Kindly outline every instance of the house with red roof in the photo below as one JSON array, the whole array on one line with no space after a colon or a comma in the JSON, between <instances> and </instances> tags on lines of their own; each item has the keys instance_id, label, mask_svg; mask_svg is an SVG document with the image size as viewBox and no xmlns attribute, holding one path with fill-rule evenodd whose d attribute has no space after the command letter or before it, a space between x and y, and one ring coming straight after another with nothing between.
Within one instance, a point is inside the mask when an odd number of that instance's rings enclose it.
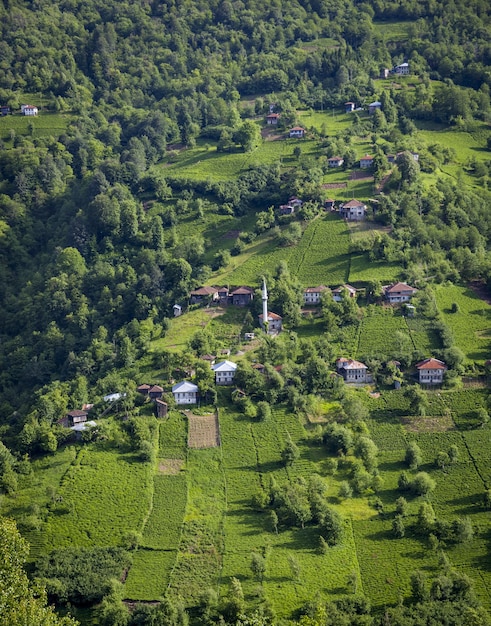
<instances>
[{"instance_id":1,"label":"house with red roof","mask_svg":"<svg viewBox=\"0 0 491 626\"><path fill-rule=\"evenodd\" d=\"M404 302L408 302L412 297L418 290L402 282L397 282L393 284L383 288L384 294L386 298L391 304Z\"/></svg>"},{"instance_id":2,"label":"house with red roof","mask_svg":"<svg viewBox=\"0 0 491 626\"><path fill-rule=\"evenodd\" d=\"M442 384L443 382L445 372L448 368L444 362L435 358L428 358L416 364L415 366L418 371L420 384L431 385Z\"/></svg>"},{"instance_id":3,"label":"house with red roof","mask_svg":"<svg viewBox=\"0 0 491 626\"><path fill-rule=\"evenodd\" d=\"M368 169L372 167L374 158L372 155L366 155L360 159L359 164L361 169Z\"/></svg>"},{"instance_id":4,"label":"house with red roof","mask_svg":"<svg viewBox=\"0 0 491 626\"><path fill-rule=\"evenodd\" d=\"M338 156L334 156L329 158L328 158L327 162L329 167L331 168L335 168L340 167L344 164L344 160L342 157Z\"/></svg>"},{"instance_id":5,"label":"house with red roof","mask_svg":"<svg viewBox=\"0 0 491 626\"><path fill-rule=\"evenodd\" d=\"M238 306L245 306L249 305L252 301L254 296L254 291L252 288L245 286L241 286L233 291L230 295L231 299L233 305Z\"/></svg>"},{"instance_id":6,"label":"house with red roof","mask_svg":"<svg viewBox=\"0 0 491 626\"><path fill-rule=\"evenodd\" d=\"M190 304L200 304L206 302L213 301L217 301L219 298L218 288L216 287L204 286L190 292Z\"/></svg>"},{"instance_id":7,"label":"house with red roof","mask_svg":"<svg viewBox=\"0 0 491 626\"><path fill-rule=\"evenodd\" d=\"M268 311L267 316L267 322L268 324L267 329L267 333L271 335L275 335L282 331L282 317L275 313ZM263 314L259 314L259 321L260 325L264 330Z\"/></svg>"},{"instance_id":8,"label":"house with red roof","mask_svg":"<svg viewBox=\"0 0 491 626\"><path fill-rule=\"evenodd\" d=\"M303 138L306 132L304 128L297 126L292 128L289 131L289 137L292 138Z\"/></svg>"},{"instance_id":9,"label":"house with red roof","mask_svg":"<svg viewBox=\"0 0 491 626\"><path fill-rule=\"evenodd\" d=\"M314 305L321 303L321 298L322 292L328 290L328 287L324 286L325 285L321 285L317 287L309 287L304 290L304 303Z\"/></svg>"},{"instance_id":10,"label":"house with red roof","mask_svg":"<svg viewBox=\"0 0 491 626\"><path fill-rule=\"evenodd\" d=\"M271 113L266 116L266 121L268 125L277 125L281 116L279 113Z\"/></svg>"}]
</instances>

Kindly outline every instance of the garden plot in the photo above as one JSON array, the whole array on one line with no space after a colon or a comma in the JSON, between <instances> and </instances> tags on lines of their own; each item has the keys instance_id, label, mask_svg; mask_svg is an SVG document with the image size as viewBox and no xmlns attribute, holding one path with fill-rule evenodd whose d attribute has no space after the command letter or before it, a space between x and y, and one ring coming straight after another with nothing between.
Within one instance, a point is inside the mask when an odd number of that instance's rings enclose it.
<instances>
[{"instance_id":1,"label":"garden plot","mask_svg":"<svg viewBox=\"0 0 491 626\"><path fill-rule=\"evenodd\" d=\"M217 447L220 445L220 440L218 418L216 414L212 414L201 416L188 413L189 426L188 429L188 447L197 449Z\"/></svg>"}]
</instances>

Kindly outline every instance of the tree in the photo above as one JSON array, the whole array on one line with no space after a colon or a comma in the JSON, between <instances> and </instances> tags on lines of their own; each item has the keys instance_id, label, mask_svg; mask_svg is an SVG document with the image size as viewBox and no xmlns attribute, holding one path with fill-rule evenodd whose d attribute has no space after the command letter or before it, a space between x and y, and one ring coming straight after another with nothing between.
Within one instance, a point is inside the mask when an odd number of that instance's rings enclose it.
<instances>
[{"instance_id":1,"label":"tree","mask_svg":"<svg viewBox=\"0 0 491 626\"><path fill-rule=\"evenodd\" d=\"M300 453L298 448L292 440L290 436L289 436L285 447L282 451L281 456L283 463L287 466L293 465L294 461L299 458Z\"/></svg>"},{"instance_id":2,"label":"tree","mask_svg":"<svg viewBox=\"0 0 491 626\"><path fill-rule=\"evenodd\" d=\"M245 152L249 152L256 148L261 139L260 129L256 123L250 120L246 120L239 128L233 135L233 140L237 143L241 145Z\"/></svg>"},{"instance_id":3,"label":"tree","mask_svg":"<svg viewBox=\"0 0 491 626\"><path fill-rule=\"evenodd\" d=\"M396 501L396 514L402 517L406 517L408 513L408 504L406 500L403 496L400 496Z\"/></svg>"},{"instance_id":4,"label":"tree","mask_svg":"<svg viewBox=\"0 0 491 626\"><path fill-rule=\"evenodd\" d=\"M440 469L445 472L447 467L450 463L450 459L448 454L444 451L440 451L437 455L435 462L436 466Z\"/></svg>"},{"instance_id":5,"label":"tree","mask_svg":"<svg viewBox=\"0 0 491 626\"><path fill-rule=\"evenodd\" d=\"M392 529L393 533L396 538L403 538L405 534L405 526L403 518L401 515L397 515L394 519L392 523Z\"/></svg>"},{"instance_id":6,"label":"tree","mask_svg":"<svg viewBox=\"0 0 491 626\"><path fill-rule=\"evenodd\" d=\"M422 453L416 441L412 440L408 445L405 455L405 461L409 468L413 470L417 469L421 465L422 461Z\"/></svg>"},{"instance_id":7,"label":"tree","mask_svg":"<svg viewBox=\"0 0 491 626\"><path fill-rule=\"evenodd\" d=\"M418 495L426 495L430 493L435 489L436 485L435 481L425 472L419 472L414 478L411 482L411 490Z\"/></svg>"},{"instance_id":8,"label":"tree","mask_svg":"<svg viewBox=\"0 0 491 626\"><path fill-rule=\"evenodd\" d=\"M266 569L266 559L261 555L255 552L253 552L251 556L251 562L250 567L254 577L261 582L263 580Z\"/></svg>"},{"instance_id":9,"label":"tree","mask_svg":"<svg viewBox=\"0 0 491 626\"><path fill-rule=\"evenodd\" d=\"M410 400L410 410L414 415L425 416L428 405L428 400L427 395L424 390L417 386L413 386L406 389L405 396Z\"/></svg>"},{"instance_id":10,"label":"tree","mask_svg":"<svg viewBox=\"0 0 491 626\"><path fill-rule=\"evenodd\" d=\"M79 623L68 617L57 617L52 608L47 606L47 599L45 590L36 583L30 583L23 567L27 559L29 550L27 542L20 535L14 522L5 518L0 518L0 596L1 618L2 623L11 626L75 626Z\"/></svg>"},{"instance_id":11,"label":"tree","mask_svg":"<svg viewBox=\"0 0 491 626\"><path fill-rule=\"evenodd\" d=\"M293 554L289 554L288 557L288 563L290 567L292 578L297 581L300 579L301 569L299 561L296 558Z\"/></svg>"}]
</instances>

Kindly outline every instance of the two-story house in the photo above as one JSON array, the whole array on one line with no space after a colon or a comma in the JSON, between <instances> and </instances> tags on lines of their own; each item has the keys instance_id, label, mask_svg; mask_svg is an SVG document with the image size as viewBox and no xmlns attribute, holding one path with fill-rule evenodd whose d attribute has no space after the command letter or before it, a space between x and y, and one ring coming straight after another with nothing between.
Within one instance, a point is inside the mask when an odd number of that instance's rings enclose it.
<instances>
[{"instance_id":1,"label":"two-story house","mask_svg":"<svg viewBox=\"0 0 491 626\"><path fill-rule=\"evenodd\" d=\"M182 381L172 387L172 392L175 401L177 405L183 405L196 404L198 397L198 386L195 384L188 381Z\"/></svg>"},{"instance_id":2,"label":"two-story house","mask_svg":"<svg viewBox=\"0 0 491 626\"><path fill-rule=\"evenodd\" d=\"M384 293L386 298L391 304L404 302L408 302L412 297L418 290L402 282L397 282L384 288Z\"/></svg>"},{"instance_id":3,"label":"two-story house","mask_svg":"<svg viewBox=\"0 0 491 626\"><path fill-rule=\"evenodd\" d=\"M212 366L212 370L214 371L215 375L215 381L217 385L229 385L233 383L234 378L237 367L237 364L227 360L224 360Z\"/></svg>"},{"instance_id":4,"label":"two-story house","mask_svg":"<svg viewBox=\"0 0 491 626\"><path fill-rule=\"evenodd\" d=\"M328 287L322 285L318 287L311 287L304 289L304 303L306 304L315 305L320 304L322 292L328 289Z\"/></svg>"},{"instance_id":5,"label":"two-story house","mask_svg":"<svg viewBox=\"0 0 491 626\"><path fill-rule=\"evenodd\" d=\"M340 375L342 375L346 383L368 383L373 381L367 367L364 363L351 359L341 358L336 361L336 367Z\"/></svg>"},{"instance_id":6,"label":"two-story house","mask_svg":"<svg viewBox=\"0 0 491 626\"><path fill-rule=\"evenodd\" d=\"M415 366L418 371L419 379L419 384L432 385L442 384L444 379L445 372L448 368L444 362L435 358L428 358L418 363Z\"/></svg>"}]
</instances>

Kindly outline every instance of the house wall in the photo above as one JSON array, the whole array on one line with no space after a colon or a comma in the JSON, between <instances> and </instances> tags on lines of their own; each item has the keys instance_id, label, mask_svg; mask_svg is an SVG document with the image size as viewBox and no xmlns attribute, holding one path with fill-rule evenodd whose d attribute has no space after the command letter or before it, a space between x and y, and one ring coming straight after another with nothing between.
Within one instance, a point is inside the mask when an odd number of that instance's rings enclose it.
<instances>
[{"instance_id":1,"label":"house wall","mask_svg":"<svg viewBox=\"0 0 491 626\"><path fill-rule=\"evenodd\" d=\"M173 394L175 400L177 404L196 404L197 399L196 398L196 393L194 392L176 392Z\"/></svg>"},{"instance_id":2,"label":"house wall","mask_svg":"<svg viewBox=\"0 0 491 626\"><path fill-rule=\"evenodd\" d=\"M234 379L235 371L228 371L224 372L216 372L216 384L221 385L225 385L232 384Z\"/></svg>"},{"instance_id":3,"label":"house wall","mask_svg":"<svg viewBox=\"0 0 491 626\"><path fill-rule=\"evenodd\" d=\"M443 383L444 370L440 369L420 369L419 372L419 382L422 384L439 384Z\"/></svg>"}]
</instances>

